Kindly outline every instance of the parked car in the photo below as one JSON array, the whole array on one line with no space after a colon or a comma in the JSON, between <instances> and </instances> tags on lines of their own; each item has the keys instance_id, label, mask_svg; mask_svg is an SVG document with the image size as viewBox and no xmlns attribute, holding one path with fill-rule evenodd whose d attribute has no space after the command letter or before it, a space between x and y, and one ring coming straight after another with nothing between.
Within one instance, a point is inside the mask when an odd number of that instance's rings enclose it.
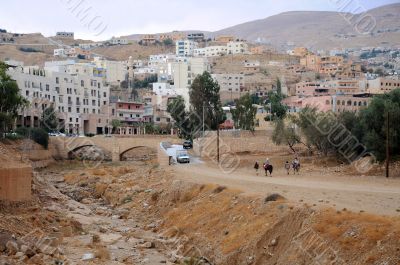
<instances>
[{"instance_id":1,"label":"parked car","mask_svg":"<svg viewBox=\"0 0 400 265\"><path fill-rule=\"evenodd\" d=\"M193 145L191 141L187 140L188 141L184 141L183 144L183 148L186 149L192 149L193 147Z\"/></svg>"},{"instance_id":2,"label":"parked car","mask_svg":"<svg viewBox=\"0 0 400 265\"><path fill-rule=\"evenodd\" d=\"M176 154L176 159L178 163L190 163L190 159L189 155L188 155L186 150L178 150Z\"/></svg>"},{"instance_id":3,"label":"parked car","mask_svg":"<svg viewBox=\"0 0 400 265\"><path fill-rule=\"evenodd\" d=\"M48 135L52 137L65 137L66 135L64 133L58 132L49 132Z\"/></svg>"}]
</instances>

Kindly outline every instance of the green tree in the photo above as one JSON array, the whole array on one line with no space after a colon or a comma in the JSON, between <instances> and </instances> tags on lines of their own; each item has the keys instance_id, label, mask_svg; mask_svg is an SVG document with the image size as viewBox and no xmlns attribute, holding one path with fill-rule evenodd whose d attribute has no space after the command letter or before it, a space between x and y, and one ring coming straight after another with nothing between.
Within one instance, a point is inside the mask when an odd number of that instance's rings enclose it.
<instances>
[{"instance_id":1,"label":"green tree","mask_svg":"<svg viewBox=\"0 0 400 265\"><path fill-rule=\"evenodd\" d=\"M113 128L113 132L115 132L117 128L121 127L122 124L120 120L116 119L114 119L111 121L111 125Z\"/></svg>"},{"instance_id":2,"label":"green tree","mask_svg":"<svg viewBox=\"0 0 400 265\"><path fill-rule=\"evenodd\" d=\"M255 118L257 110L257 108L253 106L252 97L248 94L246 94L239 99L235 100L235 104L236 108L231 111L232 113L232 117L235 123L235 127L240 129L254 131L255 127Z\"/></svg>"},{"instance_id":3,"label":"green tree","mask_svg":"<svg viewBox=\"0 0 400 265\"><path fill-rule=\"evenodd\" d=\"M179 96L173 100L168 104L167 109L173 119L174 119L175 123L175 127L179 129L179 136L182 138L191 139L192 137L192 123L189 117L190 117L190 113L186 110L185 102L182 96Z\"/></svg>"},{"instance_id":4,"label":"green tree","mask_svg":"<svg viewBox=\"0 0 400 265\"><path fill-rule=\"evenodd\" d=\"M41 121L42 126L46 132L57 131L59 131L59 124L58 119L53 106L50 106L43 111Z\"/></svg>"},{"instance_id":5,"label":"green tree","mask_svg":"<svg viewBox=\"0 0 400 265\"><path fill-rule=\"evenodd\" d=\"M276 90L278 95L281 95L282 91L282 86L281 82L279 78L277 78L276 85Z\"/></svg>"},{"instance_id":6,"label":"green tree","mask_svg":"<svg viewBox=\"0 0 400 265\"><path fill-rule=\"evenodd\" d=\"M18 114L18 110L27 105L28 101L21 96L20 91L16 82L6 73L7 69L7 65L0 61L0 137L3 137L4 133L11 127L15 120Z\"/></svg>"},{"instance_id":7,"label":"green tree","mask_svg":"<svg viewBox=\"0 0 400 265\"><path fill-rule=\"evenodd\" d=\"M201 121L203 113L203 106L204 108L204 122L206 127L212 130L216 130L217 128L225 119L219 94L220 88L219 84L214 80L208 72L205 72L201 75L197 76L194 80L189 92L191 106L191 110L193 117L198 117L193 121L195 122L194 126L197 127L201 126Z\"/></svg>"},{"instance_id":8,"label":"green tree","mask_svg":"<svg viewBox=\"0 0 400 265\"><path fill-rule=\"evenodd\" d=\"M271 91L271 92L268 93L268 99L266 103L265 109L269 111L272 115L272 119L270 117L269 120L275 120L273 119L275 118L280 119L284 119L287 113L287 106L286 106L282 104L282 99L283 101L284 97L282 94L275 93Z\"/></svg>"},{"instance_id":9,"label":"green tree","mask_svg":"<svg viewBox=\"0 0 400 265\"><path fill-rule=\"evenodd\" d=\"M168 38L168 39L163 40L163 44L166 46L172 46L174 43L172 39Z\"/></svg>"},{"instance_id":10,"label":"green tree","mask_svg":"<svg viewBox=\"0 0 400 265\"><path fill-rule=\"evenodd\" d=\"M327 113L318 112L316 108L305 107L307 108L302 109L297 117L293 117L293 121L300 129L303 136L305 137L307 146L314 146L321 154L328 155L333 149L325 130L327 128L329 128L337 122L336 118L333 113Z\"/></svg>"},{"instance_id":11,"label":"green tree","mask_svg":"<svg viewBox=\"0 0 400 265\"><path fill-rule=\"evenodd\" d=\"M252 103L255 104L261 104L262 99L260 97L259 98L257 94L253 94L251 95Z\"/></svg>"},{"instance_id":12,"label":"green tree","mask_svg":"<svg viewBox=\"0 0 400 265\"><path fill-rule=\"evenodd\" d=\"M295 124L291 122L289 124L285 124L285 122L283 119L279 119L275 121L275 125L272 137L272 140L275 144L280 145L286 145L294 152L292 153L296 153L296 151L294 148L295 144L301 143L301 138L296 132L295 128Z\"/></svg>"},{"instance_id":13,"label":"green tree","mask_svg":"<svg viewBox=\"0 0 400 265\"><path fill-rule=\"evenodd\" d=\"M373 98L368 108L361 111L356 124L353 130L370 151L372 151L378 160L379 161L383 161L386 157L386 137L387 133L386 124L386 113L389 113L390 117L390 129L389 133L390 137L391 151L393 155L400 155L400 149L400 89L396 89L387 94L376 96Z\"/></svg>"}]
</instances>

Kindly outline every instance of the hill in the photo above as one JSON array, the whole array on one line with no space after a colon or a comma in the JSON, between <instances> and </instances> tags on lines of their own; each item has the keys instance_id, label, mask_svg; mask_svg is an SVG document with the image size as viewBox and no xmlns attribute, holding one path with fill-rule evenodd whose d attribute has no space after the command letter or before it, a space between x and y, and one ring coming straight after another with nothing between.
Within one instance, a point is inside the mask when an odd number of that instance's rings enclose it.
<instances>
[{"instance_id":1,"label":"hill","mask_svg":"<svg viewBox=\"0 0 400 265\"><path fill-rule=\"evenodd\" d=\"M372 18L372 22L376 21L376 26L372 29L371 34L361 34L355 30L355 26L359 20L363 17L363 13L355 15L347 13L316 11L304 11L286 12L263 19L249 22L228 28L212 33L213 36L220 35L232 35L252 41L259 41L269 43L280 48L284 48L290 44L317 49L375 46L384 46L397 43L400 38L400 4L392 4L373 9L368 11L368 19Z\"/></svg>"}]
</instances>

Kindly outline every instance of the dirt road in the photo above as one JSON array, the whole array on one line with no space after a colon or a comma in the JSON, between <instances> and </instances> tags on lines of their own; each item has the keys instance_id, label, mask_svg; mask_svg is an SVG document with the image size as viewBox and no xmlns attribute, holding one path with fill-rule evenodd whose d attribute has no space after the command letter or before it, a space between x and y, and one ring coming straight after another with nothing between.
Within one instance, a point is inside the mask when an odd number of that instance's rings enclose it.
<instances>
[{"instance_id":1,"label":"dirt road","mask_svg":"<svg viewBox=\"0 0 400 265\"><path fill-rule=\"evenodd\" d=\"M188 165L179 165L174 168L177 177L186 180L198 183L213 183L239 189L244 192L265 195L269 193L278 193L295 203L306 203L311 206L316 207L331 207L341 210L345 208L355 212L363 211L375 214L383 215L400 216L400 179L386 179L378 177L362 177L336 175L331 173L315 172L301 172L300 175L293 176L293 175L288 176L281 170L274 172L273 177L265 177L261 171L258 177L254 171L247 169L241 169L229 174L225 174L214 165L206 164Z\"/></svg>"}]
</instances>

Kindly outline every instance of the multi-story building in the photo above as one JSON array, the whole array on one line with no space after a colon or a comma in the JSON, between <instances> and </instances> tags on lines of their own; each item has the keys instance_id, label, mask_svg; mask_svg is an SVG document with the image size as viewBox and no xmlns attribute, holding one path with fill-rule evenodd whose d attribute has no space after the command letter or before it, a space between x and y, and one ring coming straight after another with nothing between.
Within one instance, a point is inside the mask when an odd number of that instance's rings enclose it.
<instances>
[{"instance_id":1,"label":"multi-story building","mask_svg":"<svg viewBox=\"0 0 400 265\"><path fill-rule=\"evenodd\" d=\"M122 82L127 80L128 78L128 62L126 61L115 61L107 60L103 58L99 57L95 57L93 61L94 66L99 72L103 70L104 75L102 74L98 74L98 76L104 77L104 81L108 84L114 85L118 85ZM134 64L136 63L132 60L131 60L130 64Z\"/></svg>"},{"instance_id":2,"label":"multi-story building","mask_svg":"<svg viewBox=\"0 0 400 265\"><path fill-rule=\"evenodd\" d=\"M245 83L245 79L243 74L212 74L212 77L217 81L220 86L220 92L231 92L231 91L235 92L239 92L244 89Z\"/></svg>"},{"instance_id":3,"label":"multi-story building","mask_svg":"<svg viewBox=\"0 0 400 265\"><path fill-rule=\"evenodd\" d=\"M186 57L190 57L194 55L194 50L198 48L198 43L190 40L178 40L180 41L176 41L176 54L177 56Z\"/></svg>"},{"instance_id":4,"label":"multi-story building","mask_svg":"<svg viewBox=\"0 0 400 265\"><path fill-rule=\"evenodd\" d=\"M172 96L176 96L176 92L175 91L171 86L169 83L153 83L153 88L152 90L155 95L160 96L167 96L171 95Z\"/></svg>"},{"instance_id":5,"label":"multi-story building","mask_svg":"<svg viewBox=\"0 0 400 265\"><path fill-rule=\"evenodd\" d=\"M174 84L175 88L189 88L194 80L197 76L202 74L206 71L209 71L209 66L207 58L186 58L185 60L181 60L174 63L173 66L174 80Z\"/></svg>"},{"instance_id":6,"label":"multi-story building","mask_svg":"<svg viewBox=\"0 0 400 265\"><path fill-rule=\"evenodd\" d=\"M260 62L258 61L245 61L243 66L243 70L244 74L250 74L259 73L260 71Z\"/></svg>"},{"instance_id":7,"label":"multi-story building","mask_svg":"<svg viewBox=\"0 0 400 265\"><path fill-rule=\"evenodd\" d=\"M146 36L145 34L141 40L141 42L143 45L147 45L156 43L157 40L155 35L151 34L147 34Z\"/></svg>"},{"instance_id":8,"label":"multi-story building","mask_svg":"<svg viewBox=\"0 0 400 265\"><path fill-rule=\"evenodd\" d=\"M186 38L186 34L182 32L176 31L175 31L171 34L170 35L171 39L174 41L176 41L181 40Z\"/></svg>"},{"instance_id":9,"label":"multi-story building","mask_svg":"<svg viewBox=\"0 0 400 265\"><path fill-rule=\"evenodd\" d=\"M74 32L57 32L56 35L57 38L67 38L74 39Z\"/></svg>"},{"instance_id":10,"label":"multi-story building","mask_svg":"<svg viewBox=\"0 0 400 265\"><path fill-rule=\"evenodd\" d=\"M328 88L323 87L320 82L301 82L296 84L296 96L302 97L317 96L324 96L335 93L334 90L331 90Z\"/></svg>"},{"instance_id":11,"label":"multi-story building","mask_svg":"<svg viewBox=\"0 0 400 265\"><path fill-rule=\"evenodd\" d=\"M359 80L351 79L349 80L335 80L327 81L322 83L322 87L331 90L333 90L335 94L343 94L350 95L358 93L361 93L365 91L365 86L363 86L364 83Z\"/></svg>"},{"instance_id":12,"label":"multi-story building","mask_svg":"<svg viewBox=\"0 0 400 265\"><path fill-rule=\"evenodd\" d=\"M220 92L219 92L221 100L222 103L232 102L236 99L240 98L240 97L245 86L245 79L243 74L213 74L212 76L218 83L220 87Z\"/></svg>"},{"instance_id":13,"label":"multi-story building","mask_svg":"<svg viewBox=\"0 0 400 265\"><path fill-rule=\"evenodd\" d=\"M221 36L216 37L215 41L220 43L227 44L230 42L232 42L236 39L235 38L234 36L225 35L221 35Z\"/></svg>"},{"instance_id":14,"label":"multi-story building","mask_svg":"<svg viewBox=\"0 0 400 265\"><path fill-rule=\"evenodd\" d=\"M53 106L56 112L58 118L64 130L68 133L84 134L91 133L103 133L107 131L109 126L107 118L107 109L109 102L109 87L103 84L102 78L89 74L74 74L67 73L67 65L58 62L58 66L53 62L48 67L42 68L35 66L19 67L9 70L10 76L17 82L22 94L31 104L20 112L18 117L17 126L25 126L32 127L37 126L44 109Z\"/></svg>"},{"instance_id":15,"label":"multi-story building","mask_svg":"<svg viewBox=\"0 0 400 265\"><path fill-rule=\"evenodd\" d=\"M368 106L371 99L370 95L366 94L356 94L352 95L330 95L314 97L301 97L295 96L286 98L281 102L290 108L287 110L290 112L297 112L301 111L304 107L310 107L317 108L317 110L324 112L332 111L333 112L343 112L345 111L356 112Z\"/></svg>"},{"instance_id":16,"label":"multi-story building","mask_svg":"<svg viewBox=\"0 0 400 265\"><path fill-rule=\"evenodd\" d=\"M128 39L122 38L111 38L108 42L113 45L127 45L129 43Z\"/></svg>"},{"instance_id":17,"label":"multi-story building","mask_svg":"<svg viewBox=\"0 0 400 265\"><path fill-rule=\"evenodd\" d=\"M190 33L187 35L187 39L193 41L197 42L201 42L205 40L205 38L204 33Z\"/></svg>"},{"instance_id":18,"label":"multi-story building","mask_svg":"<svg viewBox=\"0 0 400 265\"><path fill-rule=\"evenodd\" d=\"M161 64L169 62L174 62L176 57L176 55L174 54L159 54L155 55L151 55L149 56L149 60L148 65L151 66L156 66L159 64Z\"/></svg>"},{"instance_id":19,"label":"multi-story building","mask_svg":"<svg viewBox=\"0 0 400 265\"><path fill-rule=\"evenodd\" d=\"M303 47L295 47L293 51L293 55L296 56L303 57L309 54L309 52L307 48Z\"/></svg>"},{"instance_id":20,"label":"multi-story building","mask_svg":"<svg viewBox=\"0 0 400 265\"><path fill-rule=\"evenodd\" d=\"M245 42L241 41L232 41L227 43L227 54L245 54L249 53L248 46L249 45Z\"/></svg>"},{"instance_id":21,"label":"multi-story building","mask_svg":"<svg viewBox=\"0 0 400 265\"><path fill-rule=\"evenodd\" d=\"M198 48L194 50L194 56L197 57L215 57L225 55L227 54L227 47L225 46L207 46L209 47L202 48Z\"/></svg>"},{"instance_id":22,"label":"multi-story building","mask_svg":"<svg viewBox=\"0 0 400 265\"><path fill-rule=\"evenodd\" d=\"M251 48L250 49L250 53L255 55L259 55L263 54L266 50L266 47L264 46L256 46Z\"/></svg>"},{"instance_id":23,"label":"multi-story building","mask_svg":"<svg viewBox=\"0 0 400 265\"><path fill-rule=\"evenodd\" d=\"M78 53L77 49L73 47L69 48L64 48L54 49L53 54L54 56L63 57L77 57Z\"/></svg>"},{"instance_id":24,"label":"multi-story building","mask_svg":"<svg viewBox=\"0 0 400 265\"><path fill-rule=\"evenodd\" d=\"M372 94L382 94L387 93L397 88L400 88L400 79L396 78L380 77L373 80L368 80L367 83L367 91Z\"/></svg>"}]
</instances>

